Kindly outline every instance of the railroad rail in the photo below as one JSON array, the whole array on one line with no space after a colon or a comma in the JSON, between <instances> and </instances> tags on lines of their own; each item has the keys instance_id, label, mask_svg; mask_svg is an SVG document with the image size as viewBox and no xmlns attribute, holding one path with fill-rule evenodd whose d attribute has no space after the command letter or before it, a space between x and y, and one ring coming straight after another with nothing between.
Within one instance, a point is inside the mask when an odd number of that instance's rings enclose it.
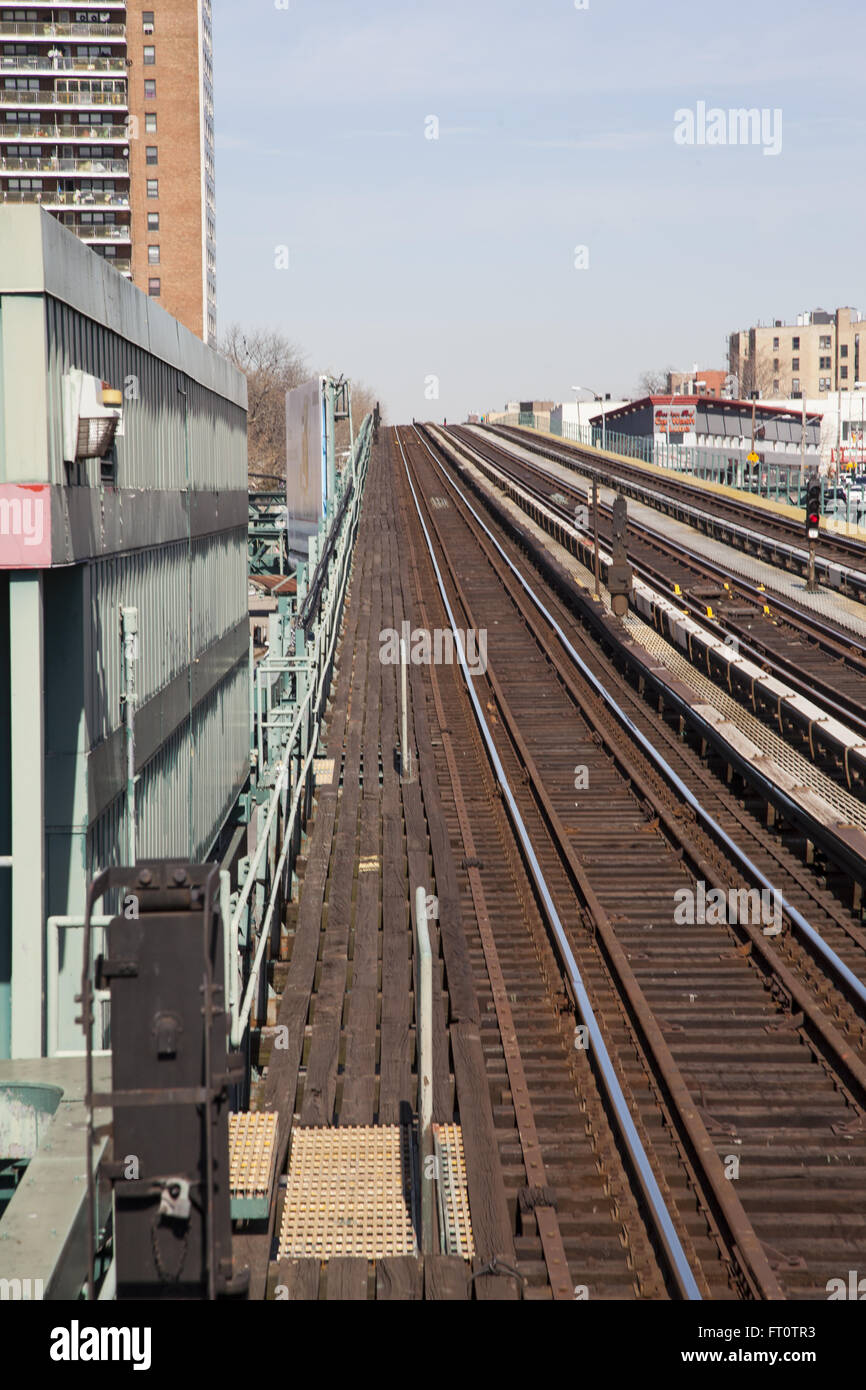
<instances>
[{"instance_id":1,"label":"railroad rail","mask_svg":"<svg viewBox=\"0 0 866 1390\"><path fill-rule=\"evenodd\" d=\"M711 535L799 574L808 574L809 551L802 545L802 529L795 521L715 490L708 496L707 490L661 468L651 470L621 457L590 451L565 443L560 447L535 439L529 431L510 426L484 425L484 431L517 442L533 452L609 482L615 478L618 489ZM821 549L816 561L816 571L828 585L860 598L866 596L866 542L831 534L825 530L821 535Z\"/></svg>"},{"instance_id":2,"label":"railroad rail","mask_svg":"<svg viewBox=\"0 0 866 1390\"><path fill-rule=\"evenodd\" d=\"M400 453L457 627L497 634L487 673L473 675L475 740L471 758L461 744L461 771L498 760L515 804L504 798L514 826L517 811L527 834L516 852L524 872L535 856L563 935L548 912L543 924L558 964L548 989L582 1002L568 971L567 944L593 1005L615 1073L624 1080L674 1228L706 1287L718 1289L720 1262L728 1291L750 1297L821 1296L825 1285L866 1242L866 1218L850 1220L851 1192L863 1189L866 1164L863 986L866 946L856 920L763 829L688 743L641 695L601 649L556 590L526 559L533 541L486 496L487 522L469 500L453 460L419 436L403 431ZM674 893L742 893L768 882L785 919L779 936L750 920L674 921ZM663 1248L638 1187L643 1229L656 1250ZM576 804L570 778L576 758L589 785ZM485 800L472 785L473 827ZM591 1046L586 1058L594 1072L602 1063ZM528 901L546 901L537 881ZM669 1288L671 1267L659 1265Z\"/></svg>"},{"instance_id":3,"label":"railroad rail","mask_svg":"<svg viewBox=\"0 0 866 1390\"><path fill-rule=\"evenodd\" d=\"M635 572L652 587L643 604L638 593L634 602L643 611L651 607L651 620L713 678L788 737L798 736L797 741L822 768L862 798L866 789L866 643L847 633L841 634L810 612L769 594L683 547L681 535L675 541L632 514L629 520L629 558ZM513 452L459 428L450 432L559 514L565 522L573 521L577 503L589 518L590 491ZM601 498L599 536L604 543L610 542L612 510L610 499ZM695 620L684 626L682 616Z\"/></svg>"}]
</instances>

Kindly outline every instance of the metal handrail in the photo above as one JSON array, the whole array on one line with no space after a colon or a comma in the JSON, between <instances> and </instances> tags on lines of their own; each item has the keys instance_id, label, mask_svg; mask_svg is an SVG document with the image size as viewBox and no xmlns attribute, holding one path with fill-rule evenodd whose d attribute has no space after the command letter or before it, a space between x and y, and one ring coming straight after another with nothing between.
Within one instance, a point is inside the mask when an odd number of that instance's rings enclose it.
<instances>
[{"instance_id":1,"label":"metal handrail","mask_svg":"<svg viewBox=\"0 0 866 1390\"><path fill-rule=\"evenodd\" d=\"M270 840L270 830L288 774L289 760L297 744L304 717L308 712L313 727L318 725L329 686L328 676L340 630L340 618L349 576L352 546L362 500L366 461L369 456L370 431L361 428L358 453L366 459L360 475L353 479L350 495L352 501L348 521L343 508L336 514L344 522L336 540L336 566L330 577L322 570L320 590L327 584L328 594L322 605L327 616L316 635L312 663L316 675L298 711L286 745L286 761L279 769L266 820L258 839L255 855L249 867L240 897L231 918L231 960L236 962L241 920L257 871ZM288 819L283 828L281 849L272 877L267 906L241 1007L231 1009L231 1046L239 1046L250 1018L282 882L287 856L292 843L302 798L316 753L316 739L311 736L308 753L297 778Z\"/></svg>"}]
</instances>

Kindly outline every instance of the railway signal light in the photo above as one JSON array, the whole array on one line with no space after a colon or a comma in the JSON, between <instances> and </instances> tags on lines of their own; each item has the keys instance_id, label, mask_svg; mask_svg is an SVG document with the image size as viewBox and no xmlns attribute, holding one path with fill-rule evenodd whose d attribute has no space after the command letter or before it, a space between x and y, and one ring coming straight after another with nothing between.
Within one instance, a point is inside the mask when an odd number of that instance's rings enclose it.
<instances>
[{"instance_id":1,"label":"railway signal light","mask_svg":"<svg viewBox=\"0 0 866 1390\"><path fill-rule=\"evenodd\" d=\"M806 535L809 540L817 540L819 536L820 504L820 482L815 478L811 478L808 482L807 489L805 522L806 526Z\"/></svg>"}]
</instances>

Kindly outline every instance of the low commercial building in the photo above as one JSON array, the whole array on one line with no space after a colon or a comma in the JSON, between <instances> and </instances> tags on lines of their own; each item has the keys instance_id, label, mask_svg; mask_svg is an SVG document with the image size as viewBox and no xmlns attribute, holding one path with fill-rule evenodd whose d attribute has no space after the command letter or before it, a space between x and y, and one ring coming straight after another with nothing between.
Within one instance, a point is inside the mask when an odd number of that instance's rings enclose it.
<instances>
[{"instance_id":1,"label":"low commercial building","mask_svg":"<svg viewBox=\"0 0 866 1390\"><path fill-rule=\"evenodd\" d=\"M550 432L578 442L592 442L589 433L592 420L599 416L599 403L594 400L565 402L554 407L550 414ZM606 416L628 403L623 400L607 400L602 404Z\"/></svg>"},{"instance_id":2,"label":"low commercial building","mask_svg":"<svg viewBox=\"0 0 866 1390\"><path fill-rule=\"evenodd\" d=\"M609 447L706 476L716 476L739 487L756 473L768 481L781 480L784 485L797 486L803 458L807 469L819 466L821 453L821 414L806 410L805 441L801 403L786 405L688 396L656 395L635 400L604 414ZM600 429L601 415L596 413L591 423Z\"/></svg>"}]
</instances>

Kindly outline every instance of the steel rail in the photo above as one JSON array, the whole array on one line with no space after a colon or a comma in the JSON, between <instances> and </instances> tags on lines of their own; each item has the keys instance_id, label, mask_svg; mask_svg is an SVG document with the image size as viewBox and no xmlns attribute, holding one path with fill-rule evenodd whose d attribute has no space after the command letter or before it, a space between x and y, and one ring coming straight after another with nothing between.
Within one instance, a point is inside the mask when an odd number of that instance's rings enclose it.
<instances>
[{"instance_id":1,"label":"steel rail","mask_svg":"<svg viewBox=\"0 0 866 1390\"><path fill-rule=\"evenodd\" d=\"M547 917L567 969L579 1014L587 1028L606 1093L615 1112L622 1136L629 1153L680 1292L687 1300L700 1301L701 1295L628 1107L566 933L556 908L481 707L466 660L461 633L458 629L411 475L402 441L396 433L406 475L432 564L442 600L454 637L459 660L477 722ZM420 433L419 438L442 470Z\"/></svg>"},{"instance_id":2,"label":"steel rail","mask_svg":"<svg viewBox=\"0 0 866 1390\"><path fill-rule=\"evenodd\" d=\"M855 706L854 697L846 697L847 704L840 704L829 694L827 685L819 680L819 690L798 675L792 661L767 647L756 647L726 615L707 618L700 603L684 593L677 594L671 586L672 582L646 561L630 558L631 568L670 602L688 609L691 617L712 632L723 635L729 631L736 632L739 650L756 661L770 666L778 678L788 682L810 699L820 696L827 711L842 722L847 720L866 736L866 719ZM482 452L459 434L460 447L491 467L500 469L512 482L526 488L536 500L553 509L565 523L573 525L573 518L564 505L555 501L518 470L526 468L553 486L563 488L574 498L589 505L589 493L584 494L578 485L556 478L528 460L519 460L501 446L489 446L492 452ZM765 607L768 595L743 579L727 575L721 566L693 552L681 550L636 518L630 516L629 523L646 543L677 560L700 576L717 578L731 585L731 592L741 592L747 601L758 607ZM773 596L773 606L795 630L803 633L829 656L846 658L845 635L837 631L838 640L831 640L824 624L813 623L808 613ZM611 512L610 504L601 503L603 512L609 519ZM602 562L610 560L602 552ZM582 534L587 528L576 527ZM866 668L860 657L856 660Z\"/></svg>"},{"instance_id":3,"label":"steel rail","mask_svg":"<svg viewBox=\"0 0 866 1390\"><path fill-rule=\"evenodd\" d=\"M770 881L751 859L719 824L640 729L634 723L599 679L579 655L563 630L499 543L460 488L450 479L451 483L525 591L557 636L578 668L614 715L641 746L653 764L663 775L714 835L718 837L743 868L773 895L789 918L812 945L825 963L843 980L862 1003L866 1006L866 984L854 973L799 911ZM443 477L449 477L421 434L415 430Z\"/></svg>"},{"instance_id":4,"label":"steel rail","mask_svg":"<svg viewBox=\"0 0 866 1390\"><path fill-rule=\"evenodd\" d=\"M603 461L587 458L586 454L576 452L569 454L543 447L534 440L526 439L524 446L544 456L549 457L576 471L605 472L608 477L618 476L622 483L649 498L679 507L684 513L709 523L716 528L725 528L732 536L740 536L766 549L771 548L781 555L787 555L801 566L808 564L808 551L787 540L783 540L769 533L754 530L735 521L731 517L707 511L686 501L674 492L664 492L637 481L638 477L646 477L639 468L624 460L625 466L605 460L609 465L605 471ZM817 560L819 570L828 571L834 570L850 577L853 587L862 594L866 588L866 570L820 555ZM491 432L513 443L522 442L524 437L517 439L511 433L502 435L498 426L488 426ZM847 550L843 543L850 538L838 537L825 532L822 538L831 544L839 544ZM685 488L689 485L671 477L674 487ZM851 540L850 545L862 549L861 543Z\"/></svg>"}]
</instances>

